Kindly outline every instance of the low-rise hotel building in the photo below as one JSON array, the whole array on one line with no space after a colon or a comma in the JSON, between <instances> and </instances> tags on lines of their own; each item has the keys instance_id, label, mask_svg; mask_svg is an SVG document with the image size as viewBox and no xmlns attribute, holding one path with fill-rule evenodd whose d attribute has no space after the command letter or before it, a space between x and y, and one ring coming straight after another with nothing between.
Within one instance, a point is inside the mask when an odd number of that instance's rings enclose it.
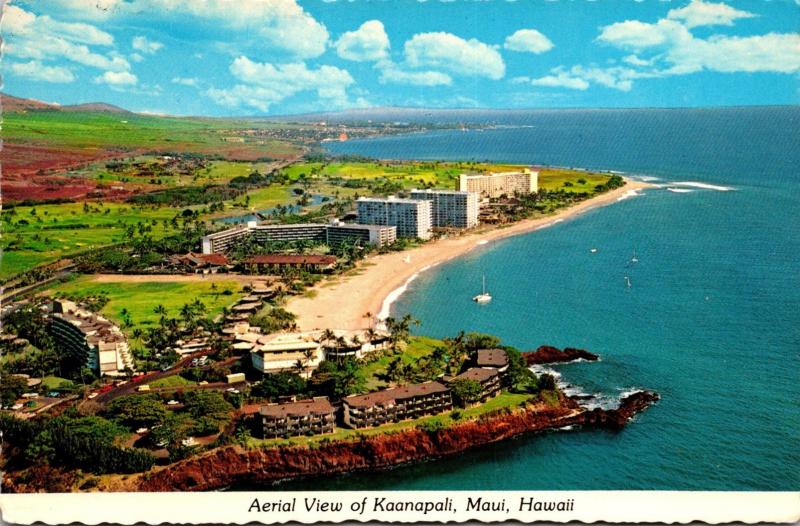
<instances>
[{"instance_id":1,"label":"low-rise hotel building","mask_svg":"<svg viewBox=\"0 0 800 526\"><path fill-rule=\"evenodd\" d=\"M426 200L432 202L432 226L438 228L471 228L477 226L479 211L478 194L474 192L454 190L434 190L430 189L422 190L411 190L411 199L418 200Z\"/></svg>"},{"instance_id":2,"label":"low-rise hotel building","mask_svg":"<svg viewBox=\"0 0 800 526\"><path fill-rule=\"evenodd\" d=\"M287 241L316 241L333 246L346 242L360 241L364 245L385 246L395 242L397 235L397 229L391 225L355 224L347 224L335 220L329 224L310 223L288 224L263 224L251 221L244 225L238 225L222 231L207 235L202 238L202 254L223 253L245 238L249 238L259 243Z\"/></svg>"},{"instance_id":3,"label":"low-rise hotel building","mask_svg":"<svg viewBox=\"0 0 800 526\"><path fill-rule=\"evenodd\" d=\"M115 376L121 374L126 369L134 370L134 365L126 337L117 326L107 319L79 306L73 302L65 300L54 301L52 314L48 329L60 348L71 354L87 367L101 375Z\"/></svg>"},{"instance_id":4,"label":"low-rise hotel building","mask_svg":"<svg viewBox=\"0 0 800 526\"><path fill-rule=\"evenodd\" d=\"M332 433L335 427L335 410L327 397L316 397L312 399L285 403L268 404L260 407L259 411L262 421L263 437L268 438L273 438L304 435L312 435Z\"/></svg>"},{"instance_id":5,"label":"low-rise hotel building","mask_svg":"<svg viewBox=\"0 0 800 526\"><path fill-rule=\"evenodd\" d=\"M430 239L432 231L432 202L427 200L403 199L392 196L386 198L372 198L362 197L357 200L357 207L358 223L364 224L396 226L396 236L412 238Z\"/></svg>"},{"instance_id":6,"label":"low-rise hotel building","mask_svg":"<svg viewBox=\"0 0 800 526\"><path fill-rule=\"evenodd\" d=\"M491 367L474 367L450 379L449 382L451 383L458 380L471 380L480 384L481 388L481 393L480 400L484 401L499 394L501 389L501 379L499 371L495 368Z\"/></svg>"},{"instance_id":7,"label":"low-rise hotel building","mask_svg":"<svg viewBox=\"0 0 800 526\"><path fill-rule=\"evenodd\" d=\"M456 190L472 192L479 194L481 198L496 198L506 195L510 197L516 194L528 194L538 192L538 171L533 171L529 169L524 169L520 172L505 172L473 175L461 174L457 181Z\"/></svg>"},{"instance_id":8,"label":"low-rise hotel building","mask_svg":"<svg viewBox=\"0 0 800 526\"><path fill-rule=\"evenodd\" d=\"M452 409L452 397L449 389L439 382L433 381L424 383L392 388L361 395L352 395L343 399L343 415L344 423L352 428L361 428L368 427L441 413Z\"/></svg>"},{"instance_id":9,"label":"low-rise hotel building","mask_svg":"<svg viewBox=\"0 0 800 526\"><path fill-rule=\"evenodd\" d=\"M324 358L324 352L322 346L318 340L317 332L301 332L299 333L279 333L261 336L252 344L250 353L253 367L260 372L267 374L285 371L295 372L306 378L310 378L312 372L317 368Z\"/></svg>"}]
</instances>

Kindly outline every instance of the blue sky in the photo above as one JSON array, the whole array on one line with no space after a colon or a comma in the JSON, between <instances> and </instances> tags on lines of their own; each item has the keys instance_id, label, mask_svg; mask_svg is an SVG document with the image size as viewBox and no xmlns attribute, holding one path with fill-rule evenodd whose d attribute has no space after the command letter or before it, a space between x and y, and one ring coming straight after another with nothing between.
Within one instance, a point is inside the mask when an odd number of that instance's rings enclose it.
<instances>
[{"instance_id":1,"label":"blue sky","mask_svg":"<svg viewBox=\"0 0 800 526\"><path fill-rule=\"evenodd\" d=\"M185 115L273 115L376 106L522 108L561 107L667 107L800 103L800 0L727 1L678 0L517 0L394 0L314 1L276 0L12 0L6 4L2 24L4 41L4 92L64 104L103 100L136 111Z\"/></svg>"}]
</instances>

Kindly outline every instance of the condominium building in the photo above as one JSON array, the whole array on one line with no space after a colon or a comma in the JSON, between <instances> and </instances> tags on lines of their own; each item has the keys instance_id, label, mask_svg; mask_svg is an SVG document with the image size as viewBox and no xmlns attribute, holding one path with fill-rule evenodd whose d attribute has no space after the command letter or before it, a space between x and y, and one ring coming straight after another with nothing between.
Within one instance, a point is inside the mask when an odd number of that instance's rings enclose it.
<instances>
[{"instance_id":1,"label":"condominium building","mask_svg":"<svg viewBox=\"0 0 800 526\"><path fill-rule=\"evenodd\" d=\"M491 367L474 367L450 379L449 383L459 380L471 380L480 384L481 388L481 402L497 395L501 389L501 378L498 369Z\"/></svg>"},{"instance_id":2,"label":"condominium building","mask_svg":"<svg viewBox=\"0 0 800 526\"><path fill-rule=\"evenodd\" d=\"M313 241L326 242L326 237L327 225L314 223L284 224L270 224L272 225L254 223L249 225L252 237L257 242L261 243L273 241L304 241L308 240Z\"/></svg>"},{"instance_id":3,"label":"condominium building","mask_svg":"<svg viewBox=\"0 0 800 526\"><path fill-rule=\"evenodd\" d=\"M333 220L327 227L327 244L330 246L336 246L355 243L365 246L370 245L379 247L388 246L396 241L397 233L397 226L362 224L350 224L341 222L337 220Z\"/></svg>"},{"instance_id":4,"label":"condominium building","mask_svg":"<svg viewBox=\"0 0 800 526\"><path fill-rule=\"evenodd\" d=\"M497 198L503 195L512 196L516 194L530 194L538 191L538 171L533 171L529 169L524 169L520 172L505 172L473 175L461 174L458 179L456 189L460 191L476 192L483 198Z\"/></svg>"},{"instance_id":5,"label":"condominium building","mask_svg":"<svg viewBox=\"0 0 800 526\"><path fill-rule=\"evenodd\" d=\"M387 198L370 198L362 197L357 200L358 223L364 224L396 226L396 236L424 239L431 238L432 220L432 202L426 200L404 199L391 196Z\"/></svg>"},{"instance_id":6,"label":"condominium building","mask_svg":"<svg viewBox=\"0 0 800 526\"><path fill-rule=\"evenodd\" d=\"M207 235L202 238L202 253L206 254L221 253L226 251L237 242L250 234L249 225L238 225L222 231Z\"/></svg>"},{"instance_id":7,"label":"condominium building","mask_svg":"<svg viewBox=\"0 0 800 526\"><path fill-rule=\"evenodd\" d=\"M397 232L396 227L367 224L346 224L335 220L329 224L308 223L290 224L263 224L252 221L244 225L238 225L225 230L204 236L202 240L202 254L223 253L245 238L249 238L259 243L282 241L316 241L334 246L344 242L351 242L355 239L366 245L384 246L392 243L396 240Z\"/></svg>"},{"instance_id":8,"label":"condominium building","mask_svg":"<svg viewBox=\"0 0 800 526\"><path fill-rule=\"evenodd\" d=\"M87 367L102 375L115 376L127 369L134 370L134 364L126 337L118 327L110 321L70 301L60 300L53 303L53 310L48 330L60 348L72 355Z\"/></svg>"},{"instance_id":9,"label":"condominium building","mask_svg":"<svg viewBox=\"0 0 800 526\"><path fill-rule=\"evenodd\" d=\"M392 388L361 395L352 395L343 399L343 413L344 423L352 428L362 428L440 413L452 409L452 400L450 390L439 382L434 381L424 383Z\"/></svg>"},{"instance_id":10,"label":"condominium building","mask_svg":"<svg viewBox=\"0 0 800 526\"><path fill-rule=\"evenodd\" d=\"M335 424L335 410L327 397L316 397L312 399L285 403L269 404L260 407L259 412L262 420L263 436L267 438L272 438L333 433Z\"/></svg>"},{"instance_id":11,"label":"condominium building","mask_svg":"<svg viewBox=\"0 0 800 526\"><path fill-rule=\"evenodd\" d=\"M420 190L411 190L411 199L431 201L432 205L432 226L439 228L471 228L477 226L478 222L479 207L478 202L478 193L469 191L435 190L430 189Z\"/></svg>"},{"instance_id":12,"label":"condominium building","mask_svg":"<svg viewBox=\"0 0 800 526\"><path fill-rule=\"evenodd\" d=\"M312 372L317 368L324 358L324 352L315 332L302 332L300 333L277 333L259 337L252 343L250 352L252 364L255 369L266 374L287 371L296 372L306 378L310 378Z\"/></svg>"}]
</instances>

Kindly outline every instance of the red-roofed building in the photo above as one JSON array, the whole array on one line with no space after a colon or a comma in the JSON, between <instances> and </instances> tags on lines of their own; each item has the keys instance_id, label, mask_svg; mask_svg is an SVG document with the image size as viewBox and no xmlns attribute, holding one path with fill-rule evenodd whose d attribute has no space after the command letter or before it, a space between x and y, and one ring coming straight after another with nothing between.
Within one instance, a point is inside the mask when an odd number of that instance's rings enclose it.
<instances>
[{"instance_id":1,"label":"red-roofed building","mask_svg":"<svg viewBox=\"0 0 800 526\"><path fill-rule=\"evenodd\" d=\"M220 269L229 267L230 263L228 259L225 255L220 253L206 254L198 254L190 252L184 255L173 257L172 262L174 265L187 268L197 272L215 272Z\"/></svg>"}]
</instances>

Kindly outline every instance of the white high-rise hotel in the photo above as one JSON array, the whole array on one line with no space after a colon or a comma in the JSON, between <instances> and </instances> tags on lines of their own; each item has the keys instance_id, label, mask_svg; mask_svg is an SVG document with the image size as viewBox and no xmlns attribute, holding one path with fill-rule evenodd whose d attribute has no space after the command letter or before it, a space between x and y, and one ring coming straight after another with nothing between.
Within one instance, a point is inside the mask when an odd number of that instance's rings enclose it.
<instances>
[{"instance_id":1,"label":"white high-rise hotel","mask_svg":"<svg viewBox=\"0 0 800 526\"><path fill-rule=\"evenodd\" d=\"M432 226L439 228L471 228L477 226L479 211L478 194L474 192L446 190L421 190L413 189L410 197L415 200L426 200L432 202Z\"/></svg>"},{"instance_id":2,"label":"white high-rise hotel","mask_svg":"<svg viewBox=\"0 0 800 526\"><path fill-rule=\"evenodd\" d=\"M423 239L431 238L432 222L432 202L427 200L403 199L392 196L386 198L370 198L362 197L357 200L357 207L358 223L364 224L396 226L398 237L409 237Z\"/></svg>"},{"instance_id":3,"label":"white high-rise hotel","mask_svg":"<svg viewBox=\"0 0 800 526\"><path fill-rule=\"evenodd\" d=\"M460 191L476 192L483 198L495 198L505 195L510 197L516 194L528 194L538 192L538 171L532 171L527 168L520 172L511 172L491 173L487 175L480 174L474 175L461 174L458 179L456 189Z\"/></svg>"}]
</instances>

